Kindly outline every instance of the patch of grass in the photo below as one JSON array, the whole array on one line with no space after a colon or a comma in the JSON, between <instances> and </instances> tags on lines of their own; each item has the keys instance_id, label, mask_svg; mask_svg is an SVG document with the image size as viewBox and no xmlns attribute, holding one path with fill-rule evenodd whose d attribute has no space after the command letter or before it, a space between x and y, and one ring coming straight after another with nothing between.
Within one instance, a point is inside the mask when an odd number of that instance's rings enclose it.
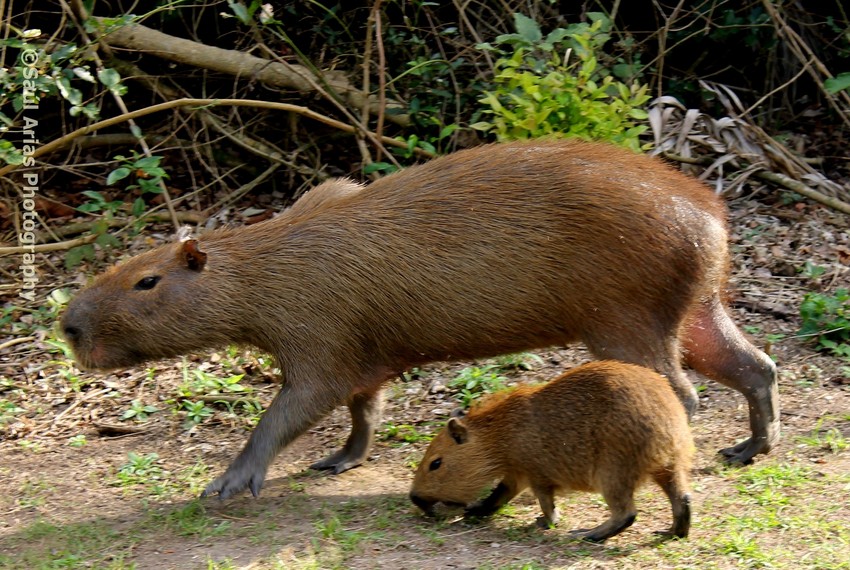
<instances>
[{"instance_id":1,"label":"patch of grass","mask_svg":"<svg viewBox=\"0 0 850 570\"><path fill-rule=\"evenodd\" d=\"M200 500L193 500L182 506L162 512L158 512L150 514L150 521L158 527L164 528L181 536L193 537L203 540L222 535L230 529L232 525L230 521L214 519L208 515L206 509Z\"/></svg>"},{"instance_id":2,"label":"patch of grass","mask_svg":"<svg viewBox=\"0 0 850 570\"><path fill-rule=\"evenodd\" d=\"M844 436L840 430L834 427L826 430L823 429L823 422L836 419L836 418L829 416L819 419L810 435L796 437L797 441L806 445L820 449L824 449L832 453L838 453L850 449L850 441Z\"/></svg>"},{"instance_id":3,"label":"patch of grass","mask_svg":"<svg viewBox=\"0 0 850 570\"><path fill-rule=\"evenodd\" d=\"M395 424L391 422L387 422L384 426L382 437L383 440L396 442L401 444L410 443L429 442L434 438L434 433L423 433L418 430L417 426L406 424Z\"/></svg>"},{"instance_id":4,"label":"patch of grass","mask_svg":"<svg viewBox=\"0 0 850 570\"><path fill-rule=\"evenodd\" d=\"M43 506L46 502L46 495L53 490L53 486L45 480L38 480L34 481L26 481L19 489L19 496L17 500L18 505L22 507L36 507Z\"/></svg>"},{"instance_id":5,"label":"patch of grass","mask_svg":"<svg viewBox=\"0 0 850 570\"><path fill-rule=\"evenodd\" d=\"M251 387L241 384L244 374L237 374L221 378L208 372L200 370L194 370L192 379L185 378L187 374L184 368L184 381L179 388L179 392L184 397L189 398L201 395L232 394L246 394L252 392Z\"/></svg>"},{"instance_id":6,"label":"patch of grass","mask_svg":"<svg viewBox=\"0 0 850 570\"><path fill-rule=\"evenodd\" d=\"M458 398L464 408L468 408L473 401L483 395L499 391L505 388L507 379L498 373L498 367L494 365L466 367L447 385L449 389L459 391Z\"/></svg>"},{"instance_id":7,"label":"patch of grass","mask_svg":"<svg viewBox=\"0 0 850 570\"><path fill-rule=\"evenodd\" d=\"M507 354L496 357L493 360L496 366L503 370L510 370L514 369L527 371L532 369L534 364L543 365L544 361L541 357L533 353L527 352Z\"/></svg>"},{"instance_id":8,"label":"patch of grass","mask_svg":"<svg viewBox=\"0 0 850 570\"><path fill-rule=\"evenodd\" d=\"M7 399L0 399L0 425L12 422L17 414L23 413L26 410L17 404Z\"/></svg>"},{"instance_id":9,"label":"patch of grass","mask_svg":"<svg viewBox=\"0 0 850 570\"><path fill-rule=\"evenodd\" d=\"M162 468L157 464L159 457L157 453L152 453L145 455L140 455L134 452L128 452L128 461L120 467L116 475L117 484L123 486L129 486L141 484L148 484L162 479L164 472Z\"/></svg>"},{"instance_id":10,"label":"patch of grass","mask_svg":"<svg viewBox=\"0 0 850 570\"><path fill-rule=\"evenodd\" d=\"M0 567L10 570L54 569L65 568L107 568L117 570L135 567L124 562L132 550L133 540L115 531L107 521L98 520L81 523L61 524L41 519L20 530L13 538L5 538L0 548L5 553L0 558Z\"/></svg>"},{"instance_id":11,"label":"patch of grass","mask_svg":"<svg viewBox=\"0 0 850 570\"><path fill-rule=\"evenodd\" d=\"M85 434L80 434L72 436L68 439L68 444L70 447L79 448L84 447L88 443Z\"/></svg>"},{"instance_id":12,"label":"patch of grass","mask_svg":"<svg viewBox=\"0 0 850 570\"><path fill-rule=\"evenodd\" d=\"M33 442L26 439L18 440L17 444L21 449L35 453L39 453L43 450L43 446L38 442Z\"/></svg>"}]
</instances>

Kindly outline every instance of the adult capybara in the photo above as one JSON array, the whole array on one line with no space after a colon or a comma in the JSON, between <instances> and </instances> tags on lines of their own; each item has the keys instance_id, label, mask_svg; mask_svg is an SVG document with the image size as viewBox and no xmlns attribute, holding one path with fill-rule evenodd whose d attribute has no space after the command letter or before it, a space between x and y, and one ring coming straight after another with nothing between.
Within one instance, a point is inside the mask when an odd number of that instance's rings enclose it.
<instances>
[{"instance_id":1,"label":"adult capybara","mask_svg":"<svg viewBox=\"0 0 850 570\"><path fill-rule=\"evenodd\" d=\"M437 502L467 506L467 514L487 517L528 487L538 500L544 515L537 522L544 527L557 523L559 515L554 504L554 495L569 491L602 492L612 516L594 529L571 532L576 536L598 543L629 528L636 518L634 495L639 484L652 478L663 489L672 503L673 525L665 534L685 538L690 528L689 474L693 453L693 442L684 409L664 377L643 367L614 361L598 361L574 368L546 385L520 387L491 397L465 415L458 409L430 444L417 471L409 497L429 515ZM476 502L490 488L499 483L488 497Z\"/></svg>"},{"instance_id":2,"label":"adult capybara","mask_svg":"<svg viewBox=\"0 0 850 570\"><path fill-rule=\"evenodd\" d=\"M362 462L367 455L381 411L381 384L401 370L433 361L469 359L583 341L597 357L642 364L665 375L690 413L697 407L696 393L680 367L681 353L692 368L743 393L749 405L752 437L723 452L733 461L748 463L755 454L767 452L780 437L775 364L746 340L728 316L721 301L728 267L724 203L705 186L655 159L605 144L563 140L493 144L465 150L402 170L358 190L345 181L329 182L312 191L323 194L270 220L244 228L218 230L136 256L100 276L71 302L61 324L81 366L95 370L122 367L229 343L251 344L276 356L286 382L237 458L204 492L227 497L248 487L256 496L275 454L340 403L348 403L354 427L343 448L314 466L341 472Z\"/></svg>"}]
</instances>

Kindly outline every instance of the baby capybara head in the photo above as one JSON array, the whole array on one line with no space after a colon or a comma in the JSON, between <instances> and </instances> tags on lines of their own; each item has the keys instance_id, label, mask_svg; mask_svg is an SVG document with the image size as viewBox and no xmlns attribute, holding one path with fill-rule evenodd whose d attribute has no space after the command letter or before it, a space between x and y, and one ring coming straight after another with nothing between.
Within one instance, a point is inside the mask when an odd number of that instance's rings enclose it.
<instances>
[{"instance_id":1,"label":"baby capybara head","mask_svg":"<svg viewBox=\"0 0 850 570\"><path fill-rule=\"evenodd\" d=\"M198 322L198 314L202 313L207 302L201 282L206 268L207 255L200 250L196 240L187 240L164 246L132 258L101 275L71 301L61 320L61 328L74 353L80 367L86 369L110 369L134 365L148 360L174 356L210 345L204 329L215 328Z\"/></svg>"},{"instance_id":2,"label":"baby capybara head","mask_svg":"<svg viewBox=\"0 0 850 570\"><path fill-rule=\"evenodd\" d=\"M498 476L493 462L486 452L486 446L475 429L467 423L464 412L458 409L453 412L444 429L439 432L431 442L416 472L410 494L411 500L427 514L432 515L434 505L439 502L451 506L468 506L494 487Z\"/></svg>"}]
</instances>

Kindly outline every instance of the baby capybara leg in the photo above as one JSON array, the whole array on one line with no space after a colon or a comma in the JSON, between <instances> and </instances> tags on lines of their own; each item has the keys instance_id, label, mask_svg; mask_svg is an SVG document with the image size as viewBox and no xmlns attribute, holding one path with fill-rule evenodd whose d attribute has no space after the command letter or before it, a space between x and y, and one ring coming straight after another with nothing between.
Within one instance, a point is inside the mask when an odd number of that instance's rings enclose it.
<instances>
[{"instance_id":1,"label":"baby capybara leg","mask_svg":"<svg viewBox=\"0 0 850 570\"><path fill-rule=\"evenodd\" d=\"M532 485L532 489L539 503L543 514L536 519L536 524L542 528L548 528L557 524L560 516L554 502L555 491L553 487L549 486L542 486Z\"/></svg>"},{"instance_id":2,"label":"baby capybara leg","mask_svg":"<svg viewBox=\"0 0 850 570\"><path fill-rule=\"evenodd\" d=\"M599 526L588 530L582 529L569 532L571 536L592 542L603 542L609 538L620 533L632 525L636 517L636 509L633 497L636 485L633 481L619 480L608 483L602 493L611 513L611 517Z\"/></svg>"},{"instance_id":3,"label":"baby capybara leg","mask_svg":"<svg viewBox=\"0 0 850 570\"><path fill-rule=\"evenodd\" d=\"M347 403L352 420L352 429L343 447L328 457L311 465L311 469L332 469L334 473L338 474L357 466L364 462L374 441L375 432L381 420L383 405L383 392L379 389L370 393L361 393L354 396Z\"/></svg>"},{"instance_id":4,"label":"baby capybara leg","mask_svg":"<svg viewBox=\"0 0 850 570\"><path fill-rule=\"evenodd\" d=\"M683 538L688 536L691 519L689 486L688 481L688 472L682 468L673 468L652 475L654 479L667 495L671 503L673 518L673 523L669 531L658 531L659 535Z\"/></svg>"},{"instance_id":5,"label":"baby capybara leg","mask_svg":"<svg viewBox=\"0 0 850 570\"><path fill-rule=\"evenodd\" d=\"M719 299L715 298L709 302L702 304L688 319L681 339L686 361L693 369L710 378L741 392L747 398L752 436L739 444L720 451L732 463L748 464L756 454L768 452L779 441L780 431L778 392L775 365L769 357L750 343L732 321Z\"/></svg>"}]
</instances>

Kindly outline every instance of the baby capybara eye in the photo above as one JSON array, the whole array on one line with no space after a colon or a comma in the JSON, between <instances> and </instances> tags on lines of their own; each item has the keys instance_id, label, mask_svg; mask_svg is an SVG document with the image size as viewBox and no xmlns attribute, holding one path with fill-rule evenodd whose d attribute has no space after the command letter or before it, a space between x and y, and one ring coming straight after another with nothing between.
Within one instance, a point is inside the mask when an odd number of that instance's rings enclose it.
<instances>
[{"instance_id":1,"label":"baby capybara eye","mask_svg":"<svg viewBox=\"0 0 850 570\"><path fill-rule=\"evenodd\" d=\"M145 277L138 281L134 287L137 290L149 290L153 288L159 281L162 278L158 276L149 276Z\"/></svg>"},{"instance_id":2,"label":"baby capybara eye","mask_svg":"<svg viewBox=\"0 0 850 570\"><path fill-rule=\"evenodd\" d=\"M433 471L437 469L441 466L442 462L442 458L437 458L430 463L429 468L430 471Z\"/></svg>"}]
</instances>

